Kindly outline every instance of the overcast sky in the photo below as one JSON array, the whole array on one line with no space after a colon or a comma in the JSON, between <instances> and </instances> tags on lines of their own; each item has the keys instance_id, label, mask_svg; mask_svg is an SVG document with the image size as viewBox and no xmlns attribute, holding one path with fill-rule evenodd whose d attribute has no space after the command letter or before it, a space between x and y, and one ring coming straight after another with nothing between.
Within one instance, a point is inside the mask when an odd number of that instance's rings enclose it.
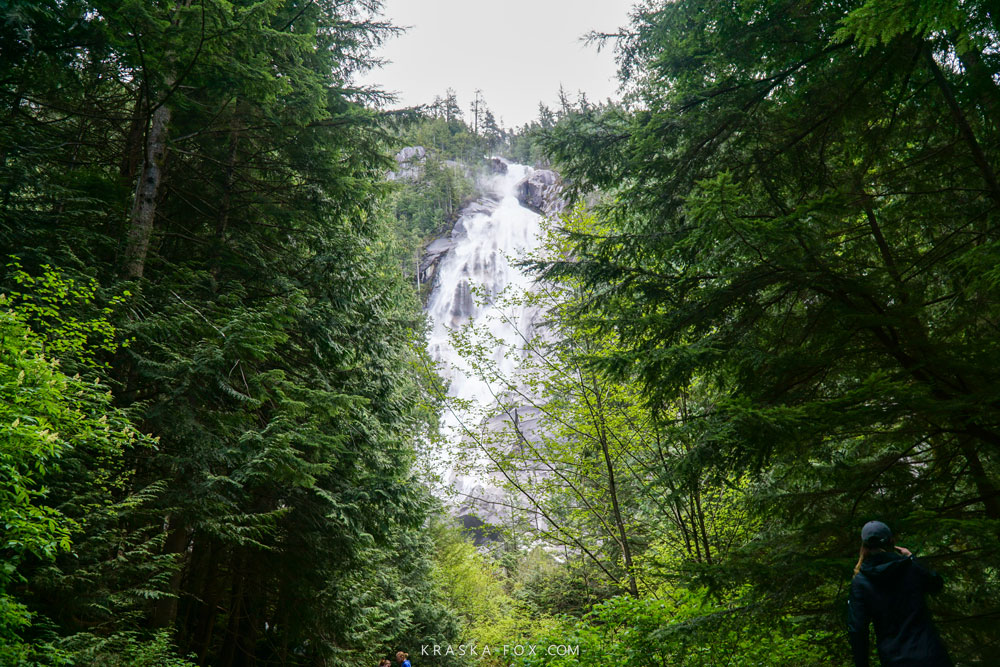
<instances>
[{"instance_id":1,"label":"overcast sky","mask_svg":"<svg viewBox=\"0 0 1000 667\"><path fill-rule=\"evenodd\" d=\"M597 53L595 46L585 46L580 38L590 30L613 31L626 24L632 0L385 0L385 16L397 25L409 27L404 35L394 38L376 54L393 62L368 74L363 80L398 94L398 106L427 104L451 86L456 92L466 117L476 89L481 89L488 106L508 128L536 119L539 100L555 106L559 84L574 95L582 89L593 102L616 96L615 65L610 48Z\"/></svg>"}]
</instances>

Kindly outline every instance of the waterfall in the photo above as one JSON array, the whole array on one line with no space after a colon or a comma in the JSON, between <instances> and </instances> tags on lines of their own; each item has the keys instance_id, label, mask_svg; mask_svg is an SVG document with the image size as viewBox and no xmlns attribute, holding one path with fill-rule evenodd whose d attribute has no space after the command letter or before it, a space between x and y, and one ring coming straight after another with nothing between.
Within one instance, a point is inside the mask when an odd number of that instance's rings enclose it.
<instances>
[{"instance_id":1,"label":"waterfall","mask_svg":"<svg viewBox=\"0 0 1000 667\"><path fill-rule=\"evenodd\" d=\"M492 350L492 360L504 377L515 377L520 358L510 350L522 347L522 337L530 336L537 326L540 314L537 308L521 304L503 304L497 299L507 290L518 292L530 289L533 279L516 266L516 262L539 247L541 233L539 214L521 205L517 196L518 184L534 172L529 166L505 163L506 172L482 177L478 184L484 197L464 209L452 232L451 247L441 259L426 309L430 325L428 348L441 373L449 383L449 396L487 409L496 403L496 396L503 388L491 385L475 375L453 345L452 332L468 324L484 328L502 342ZM473 411L447 410L442 419L442 436L452 447L441 448L433 465L458 495L460 506L486 518L503 514L493 504L503 496L495 482L480 472L465 473L456 470L454 445L467 438L467 429L477 430L480 417ZM482 456L473 469L482 471L488 463Z\"/></svg>"}]
</instances>

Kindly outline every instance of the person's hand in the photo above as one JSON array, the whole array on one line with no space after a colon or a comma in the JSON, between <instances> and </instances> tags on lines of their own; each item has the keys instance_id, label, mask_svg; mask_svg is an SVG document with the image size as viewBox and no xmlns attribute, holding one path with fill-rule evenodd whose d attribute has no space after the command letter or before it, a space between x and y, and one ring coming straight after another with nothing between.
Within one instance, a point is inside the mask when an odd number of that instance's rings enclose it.
<instances>
[{"instance_id":1,"label":"person's hand","mask_svg":"<svg viewBox=\"0 0 1000 667\"><path fill-rule=\"evenodd\" d=\"M901 554L906 557L908 557L912 556L912 554L909 550L904 547L898 546L894 548Z\"/></svg>"}]
</instances>

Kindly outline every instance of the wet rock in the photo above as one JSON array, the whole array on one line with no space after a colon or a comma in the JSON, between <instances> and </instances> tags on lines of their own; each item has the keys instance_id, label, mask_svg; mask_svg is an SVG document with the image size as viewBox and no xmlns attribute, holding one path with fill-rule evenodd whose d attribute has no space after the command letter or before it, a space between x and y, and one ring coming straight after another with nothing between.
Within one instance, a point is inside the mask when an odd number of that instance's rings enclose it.
<instances>
[{"instance_id":1,"label":"wet rock","mask_svg":"<svg viewBox=\"0 0 1000 667\"><path fill-rule=\"evenodd\" d=\"M529 176L518 183L516 189L517 197L522 205L542 215L555 215L562 211L565 206L565 202L561 197L562 189L558 175L550 170L541 169L535 171Z\"/></svg>"},{"instance_id":2,"label":"wet rock","mask_svg":"<svg viewBox=\"0 0 1000 667\"><path fill-rule=\"evenodd\" d=\"M497 201L487 197L483 197L470 203L462 209L459 216L459 220L479 214L489 215L496 209ZM458 233L464 233L464 228L456 224L455 229L461 231Z\"/></svg>"},{"instance_id":3,"label":"wet rock","mask_svg":"<svg viewBox=\"0 0 1000 667\"><path fill-rule=\"evenodd\" d=\"M443 258L454 245L466 235L465 221L470 217L477 214L484 214L488 215L496 209L498 201L489 196L485 196L466 205L461 211L448 236L444 238L437 238L426 246L420 262L418 277L420 284L430 283L435 279L437 268Z\"/></svg>"},{"instance_id":4,"label":"wet rock","mask_svg":"<svg viewBox=\"0 0 1000 667\"><path fill-rule=\"evenodd\" d=\"M451 318L450 326L455 329L465 323L475 311L475 302L470 284L467 280L464 280L456 285L452 302Z\"/></svg>"},{"instance_id":5,"label":"wet rock","mask_svg":"<svg viewBox=\"0 0 1000 667\"><path fill-rule=\"evenodd\" d=\"M433 281L435 276L437 267L442 258L455 244L454 240L447 238L438 238L426 246L425 250L418 269L419 282L422 284Z\"/></svg>"},{"instance_id":6,"label":"wet rock","mask_svg":"<svg viewBox=\"0 0 1000 667\"><path fill-rule=\"evenodd\" d=\"M438 238L431 242L425 249L425 259L433 259L448 251L454 246L454 242L450 239Z\"/></svg>"},{"instance_id":7,"label":"wet rock","mask_svg":"<svg viewBox=\"0 0 1000 667\"><path fill-rule=\"evenodd\" d=\"M487 167L492 174L506 174L508 170L508 162L502 158L496 157L490 157L487 162Z\"/></svg>"}]
</instances>

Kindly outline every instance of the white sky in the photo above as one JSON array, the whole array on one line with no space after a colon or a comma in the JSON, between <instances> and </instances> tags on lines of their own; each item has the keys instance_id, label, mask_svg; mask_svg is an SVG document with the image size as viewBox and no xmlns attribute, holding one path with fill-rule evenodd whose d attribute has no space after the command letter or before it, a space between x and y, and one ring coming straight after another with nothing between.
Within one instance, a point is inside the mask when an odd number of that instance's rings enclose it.
<instances>
[{"instance_id":1,"label":"white sky","mask_svg":"<svg viewBox=\"0 0 1000 667\"><path fill-rule=\"evenodd\" d=\"M410 27L404 35L391 40L375 55L393 61L381 69L365 75L363 82L397 93L399 107L430 103L437 94L443 96L449 86L455 90L466 118L477 87L482 90L487 106L506 127L518 126L536 118L539 100L554 108L560 83L575 98L579 89L593 102L616 97L615 64L610 47L597 53L595 46L585 46L580 38L591 30L611 32L626 24L633 0L385 0L385 16L397 25Z\"/></svg>"}]
</instances>

